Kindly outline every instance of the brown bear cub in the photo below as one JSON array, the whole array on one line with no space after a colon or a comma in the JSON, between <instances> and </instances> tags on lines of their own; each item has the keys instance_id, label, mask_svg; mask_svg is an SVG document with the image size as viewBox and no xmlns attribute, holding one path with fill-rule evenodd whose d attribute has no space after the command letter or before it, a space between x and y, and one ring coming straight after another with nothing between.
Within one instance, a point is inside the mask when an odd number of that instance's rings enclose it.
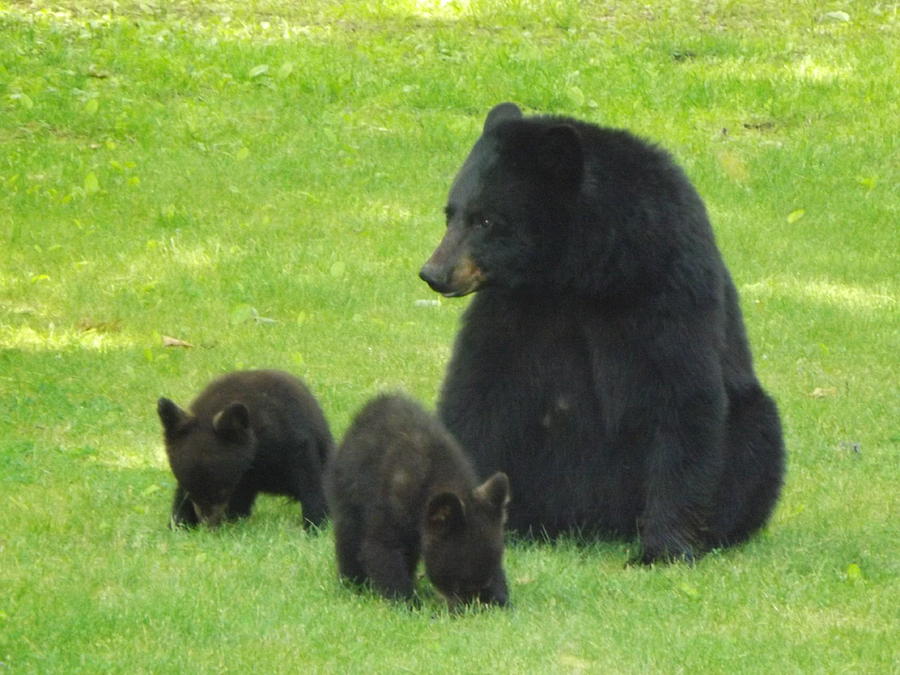
<instances>
[{"instance_id":1,"label":"brown bear cub","mask_svg":"<svg viewBox=\"0 0 900 675\"><path fill-rule=\"evenodd\" d=\"M304 383L288 373L271 370L232 372L215 380L192 402L188 413L166 398L159 398L157 409L163 427L166 450L171 468L177 480L171 518L171 526L193 526L200 523L213 527L224 521L248 516L259 492L290 496L301 503L305 526L321 524L327 512L321 477L334 445L328 424L318 403Z\"/></svg>"},{"instance_id":2,"label":"brown bear cub","mask_svg":"<svg viewBox=\"0 0 900 675\"><path fill-rule=\"evenodd\" d=\"M502 565L504 526L509 495L508 477L499 471L479 486L473 467L458 444L438 420L405 396L382 395L369 402L356 416L326 471L325 489L334 525L338 569L342 577L355 583L370 582L374 589L388 598L411 600L414 595L414 578L418 560L423 556L427 577L452 606L474 601L502 605L508 603L508 590Z\"/></svg>"}]
</instances>

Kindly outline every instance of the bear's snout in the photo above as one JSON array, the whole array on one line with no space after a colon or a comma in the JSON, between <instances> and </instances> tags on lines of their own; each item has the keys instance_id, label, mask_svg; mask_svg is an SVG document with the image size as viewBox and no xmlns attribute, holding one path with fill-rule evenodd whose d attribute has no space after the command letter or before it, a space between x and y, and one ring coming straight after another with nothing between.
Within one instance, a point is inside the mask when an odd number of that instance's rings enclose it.
<instances>
[{"instance_id":1,"label":"bear's snout","mask_svg":"<svg viewBox=\"0 0 900 675\"><path fill-rule=\"evenodd\" d=\"M447 273L447 269L441 269L441 266L435 264L430 260L424 264L419 273L420 278L428 284L432 290L442 294L451 292L450 281L450 277Z\"/></svg>"},{"instance_id":2,"label":"bear's snout","mask_svg":"<svg viewBox=\"0 0 900 675\"><path fill-rule=\"evenodd\" d=\"M440 293L446 297L461 297L477 291L485 282L485 274L471 258L465 257L459 261L457 265L451 267L436 265L430 261L421 269L420 276L435 291Z\"/></svg>"}]
</instances>

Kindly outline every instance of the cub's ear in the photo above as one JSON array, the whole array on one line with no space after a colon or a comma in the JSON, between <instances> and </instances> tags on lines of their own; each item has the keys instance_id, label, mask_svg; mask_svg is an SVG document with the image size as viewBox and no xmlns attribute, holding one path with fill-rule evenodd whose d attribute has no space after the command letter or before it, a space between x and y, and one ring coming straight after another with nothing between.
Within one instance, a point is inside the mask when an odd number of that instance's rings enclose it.
<instances>
[{"instance_id":1,"label":"cub's ear","mask_svg":"<svg viewBox=\"0 0 900 675\"><path fill-rule=\"evenodd\" d=\"M163 397L158 399L157 406L157 412L162 424L165 433L171 434L180 426L189 419L190 415L169 399Z\"/></svg>"},{"instance_id":2,"label":"cub's ear","mask_svg":"<svg viewBox=\"0 0 900 675\"><path fill-rule=\"evenodd\" d=\"M515 103L506 102L494 106L489 112L486 118L483 129L483 133L487 133L493 129L500 123L504 121L522 119L522 112Z\"/></svg>"},{"instance_id":3,"label":"cub's ear","mask_svg":"<svg viewBox=\"0 0 900 675\"><path fill-rule=\"evenodd\" d=\"M581 138L576 128L568 124L560 124L545 129L538 141L537 152L539 165L553 178L565 184L574 184L580 181L584 170L584 156Z\"/></svg>"},{"instance_id":4,"label":"cub's ear","mask_svg":"<svg viewBox=\"0 0 900 675\"><path fill-rule=\"evenodd\" d=\"M426 528L430 533L447 535L464 527L466 521L464 504L457 494L445 492L436 495L429 500L426 511Z\"/></svg>"},{"instance_id":5,"label":"cub's ear","mask_svg":"<svg viewBox=\"0 0 900 675\"><path fill-rule=\"evenodd\" d=\"M497 472L474 490L474 495L476 499L486 502L498 510L504 510L510 501L510 491L509 480L506 474L502 472Z\"/></svg>"},{"instance_id":6,"label":"cub's ear","mask_svg":"<svg viewBox=\"0 0 900 675\"><path fill-rule=\"evenodd\" d=\"M250 424L249 415L249 411L245 405L241 403L232 403L217 413L214 417L212 423L214 431L220 435L225 435L244 432L248 429Z\"/></svg>"}]
</instances>

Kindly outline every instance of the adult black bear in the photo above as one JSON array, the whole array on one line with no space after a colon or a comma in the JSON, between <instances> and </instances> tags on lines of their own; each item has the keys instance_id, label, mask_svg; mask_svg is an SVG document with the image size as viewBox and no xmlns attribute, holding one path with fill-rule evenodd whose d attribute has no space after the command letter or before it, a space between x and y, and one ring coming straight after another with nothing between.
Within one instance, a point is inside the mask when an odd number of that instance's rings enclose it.
<instances>
[{"instance_id":1,"label":"adult black bear","mask_svg":"<svg viewBox=\"0 0 900 675\"><path fill-rule=\"evenodd\" d=\"M691 558L709 548L739 543L766 523L780 492L785 454L777 408L757 382L734 285L721 258L702 201L682 171L665 152L629 134L562 117L523 117L517 106L507 103L491 109L479 138L452 185L446 209L447 233L419 275L435 290L451 298L478 291L464 317L439 399L439 417L474 458L481 473L504 469L519 495L510 511L509 528L530 533L640 536L638 562Z\"/></svg>"},{"instance_id":2,"label":"adult black bear","mask_svg":"<svg viewBox=\"0 0 900 675\"><path fill-rule=\"evenodd\" d=\"M420 555L424 558L426 575L452 606L476 600L505 606L509 597L502 564L504 524L509 493L508 477L498 472L478 486L472 465L440 422L414 402L399 395L383 395L370 401L356 416L326 471L326 493L334 524L337 561L341 576L358 584L369 580L377 592L390 598L411 600L414 593L414 576Z\"/></svg>"},{"instance_id":3,"label":"adult black bear","mask_svg":"<svg viewBox=\"0 0 900 675\"><path fill-rule=\"evenodd\" d=\"M287 373L269 370L233 372L214 380L193 402L188 413L166 398L159 398L157 409L163 427L166 449L171 468L178 482L173 503L171 521L173 525L193 526L199 522L215 527L225 519L233 519L249 515L259 491L289 496L301 502L305 524L320 525L327 513L322 483L322 472L334 445L328 424L316 400L302 381Z\"/></svg>"}]
</instances>

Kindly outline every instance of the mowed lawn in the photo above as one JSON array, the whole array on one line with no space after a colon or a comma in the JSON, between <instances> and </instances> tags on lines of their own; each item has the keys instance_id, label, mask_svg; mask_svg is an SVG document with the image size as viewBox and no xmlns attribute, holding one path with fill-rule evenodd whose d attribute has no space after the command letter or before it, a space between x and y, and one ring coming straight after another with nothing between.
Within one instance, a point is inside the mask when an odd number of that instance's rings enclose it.
<instances>
[{"instance_id":1,"label":"mowed lawn","mask_svg":"<svg viewBox=\"0 0 900 675\"><path fill-rule=\"evenodd\" d=\"M900 474L898 156L900 14L893 2L706 2L403 0L398 2L121 0L0 3L0 672L474 672L497 673L793 672L888 673L900 664ZM760 378L781 407L790 459L783 496L768 528L742 548L713 552L694 566L624 567L634 542L510 542L506 555L513 607L451 614L422 579L423 605L411 609L342 587L336 578L331 530L305 533L295 503L262 496L251 519L213 531L173 532L166 527L174 482L166 462L154 402L163 394L184 405L215 375L238 368L281 367L306 379L340 438L355 410L380 390L404 390L432 408L464 305L432 293L416 274L442 236L445 193L492 104L514 100L528 112L565 114L632 131L671 150L705 198L720 247L738 287Z\"/></svg>"}]
</instances>

